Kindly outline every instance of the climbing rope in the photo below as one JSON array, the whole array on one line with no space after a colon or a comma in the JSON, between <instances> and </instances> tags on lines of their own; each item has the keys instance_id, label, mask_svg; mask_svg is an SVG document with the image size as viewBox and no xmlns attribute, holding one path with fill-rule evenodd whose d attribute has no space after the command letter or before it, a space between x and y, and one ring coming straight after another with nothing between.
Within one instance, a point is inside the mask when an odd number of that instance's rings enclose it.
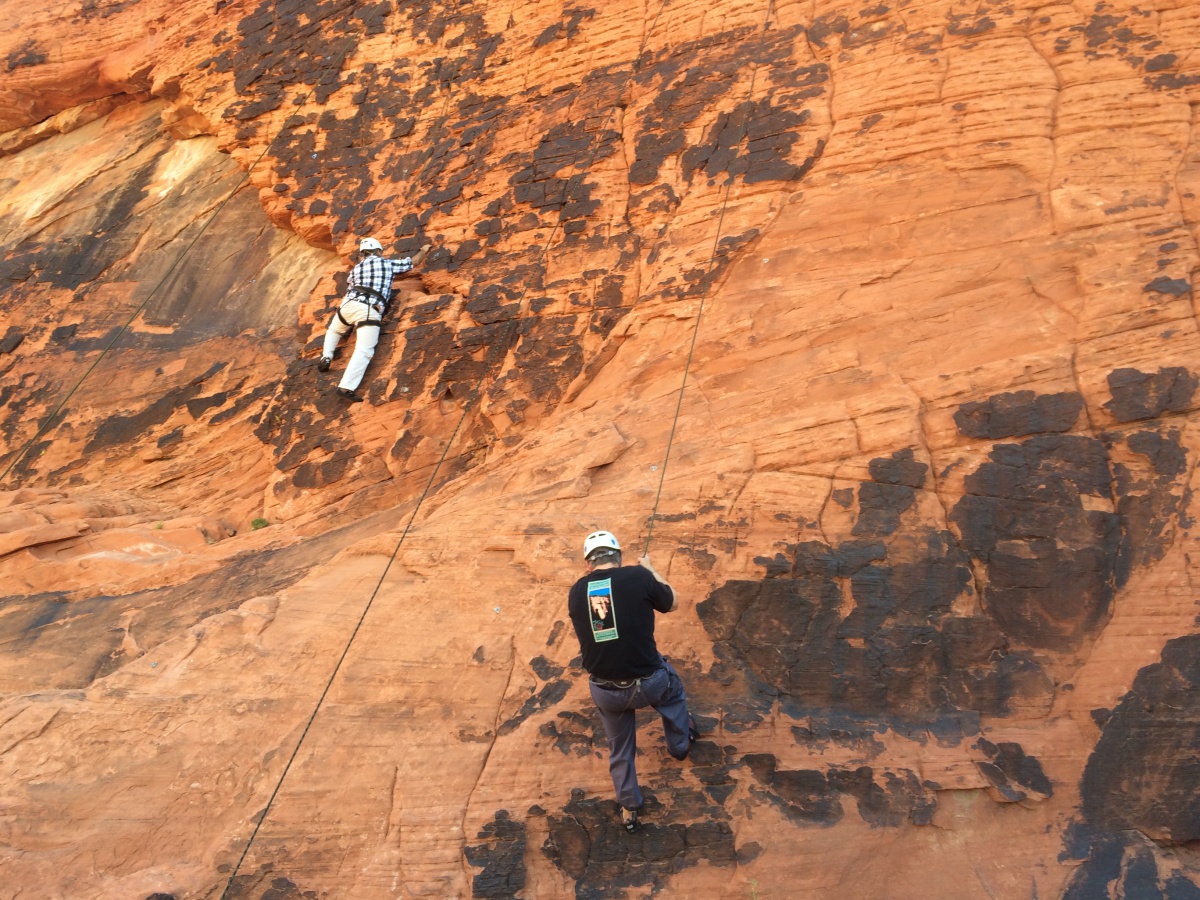
<instances>
[{"instance_id":1,"label":"climbing rope","mask_svg":"<svg viewBox=\"0 0 1200 900\"><path fill-rule=\"evenodd\" d=\"M703 280L703 287L683 373L676 406L662 463L658 486L649 521L643 552L643 556L648 555L665 478L696 344L711 281L710 277L716 261L723 224L733 184L737 177L731 173L726 183L710 256ZM747 104L742 116L737 140L732 145L738 148L745 137L750 107L753 99L759 65L755 64L752 70L750 83L747 94ZM763 25L763 32L769 28L775 0L769 0L766 18Z\"/></svg>"},{"instance_id":2,"label":"climbing rope","mask_svg":"<svg viewBox=\"0 0 1200 900\"><path fill-rule=\"evenodd\" d=\"M221 894L221 899L226 897L277 797L319 712L403 544L423 503L430 492L437 474L465 419L465 413L459 419L423 489L396 544L333 669L276 784L266 805L259 816L254 828Z\"/></svg>"},{"instance_id":3,"label":"climbing rope","mask_svg":"<svg viewBox=\"0 0 1200 900\"><path fill-rule=\"evenodd\" d=\"M442 466L470 411L483 393L489 373L496 362L506 357L517 328L527 318L516 316L507 325L504 338L494 344L471 395L466 400L454 427L441 452L380 576L325 685L278 780L266 805L258 816L255 826L221 894L222 900L227 896L283 785L315 720L403 545L423 504L431 491ZM669 0L662 0L659 10L645 35L626 81L610 109L598 134L606 130L620 104L620 99L635 75L646 46ZM570 179L565 179L558 218L541 248L534 265L541 266L564 220ZM583 176L590 171L602 142L597 139L584 167ZM517 302L519 309L523 306L529 287L527 279Z\"/></svg>"}]
</instances>

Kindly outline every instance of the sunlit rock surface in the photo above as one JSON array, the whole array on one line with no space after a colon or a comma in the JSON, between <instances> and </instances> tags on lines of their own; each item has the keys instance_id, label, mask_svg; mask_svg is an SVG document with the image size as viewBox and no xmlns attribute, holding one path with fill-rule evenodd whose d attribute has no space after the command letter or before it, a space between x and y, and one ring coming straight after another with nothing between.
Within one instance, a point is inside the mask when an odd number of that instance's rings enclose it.
<instances>
[{"instance_id":1,"label":"sunlit rock surface","mask_svg":"<svg viewBox=\"0 0 1200 900\"><path fill-rule=\"evenodd\" d=\"M1188 898L1200 896L1195 500L1200 361L1196 306L1200 9L1186 5L666 3L163 3L158 0L6 5L0 39L0 468L0 897L441 897ZM610 527L634 556L646 547L686 601L659 625L659 642L683 674L704 736L685 765L674 763L647 716L639 767L648 805L637 835L618 828L602 730L589 700L564 606L585 532ZM429 261L403 280L357 406L331 393L349 350L322 376L315 358L359 237L372 234L399 255L433 243Z\"/></svg>"}]
</instances>

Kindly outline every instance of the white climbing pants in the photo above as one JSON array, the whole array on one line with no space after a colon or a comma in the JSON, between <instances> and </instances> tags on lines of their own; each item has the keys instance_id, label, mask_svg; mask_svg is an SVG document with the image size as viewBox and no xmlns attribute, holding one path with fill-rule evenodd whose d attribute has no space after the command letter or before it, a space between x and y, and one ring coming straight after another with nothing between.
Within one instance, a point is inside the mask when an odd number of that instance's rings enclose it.
<instances>
[{"instance_id":1,"label":"white climbing pants","mask_svg":"<svg viewBox=\"0 0 1200 900\"><path fill-rule=\"evenodd\" d=\"M353 297L349 297L343 301L338 313L332 317L326 333L322 356L332 358L342 337L353 328L355 332L354 350L339 384L341 388L353 391L358 387L373 356L380 337L382 314L376 307Z\"/></svg>"}]
</instances>

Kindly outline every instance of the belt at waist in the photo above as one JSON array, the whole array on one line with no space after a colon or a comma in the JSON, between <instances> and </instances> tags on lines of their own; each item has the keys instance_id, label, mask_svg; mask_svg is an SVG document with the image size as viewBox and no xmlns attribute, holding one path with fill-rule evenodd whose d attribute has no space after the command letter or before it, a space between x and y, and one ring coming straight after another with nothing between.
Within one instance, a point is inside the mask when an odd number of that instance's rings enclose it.
<instances>
[{"instance_id":1,"label":"belt at waist","mask_svg":"<svg viewBox=\"0 0 1200 900\"><path fill-rule=\"evenodd\" d=\"M591 676L590 681L600 687L617 690L622 690L630 688L638 684L645 676L637 678L625 679L603 679L595 676Z\"/></svg>"}]
</instances>

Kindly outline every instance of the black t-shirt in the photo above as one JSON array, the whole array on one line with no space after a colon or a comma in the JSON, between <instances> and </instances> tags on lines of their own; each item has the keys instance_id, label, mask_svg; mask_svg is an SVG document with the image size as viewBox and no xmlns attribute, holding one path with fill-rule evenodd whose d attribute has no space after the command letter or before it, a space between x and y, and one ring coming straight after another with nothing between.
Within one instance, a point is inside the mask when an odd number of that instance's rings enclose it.
<instances>
[{"instance_id":1,"label":"black t-shirt","mask_svg":"<svg viewBox=\"0 0 1200 900\"><path fill-rule=\"evenodd\" d=\"M672 592L641 565L601 569L590 573L574 583L569 594L569 613L580 643L584 669L598 678L614 680L647 677L663 665L654 639L655 611L669 612L673 601Z\"/></svg>"}]
</instances>

